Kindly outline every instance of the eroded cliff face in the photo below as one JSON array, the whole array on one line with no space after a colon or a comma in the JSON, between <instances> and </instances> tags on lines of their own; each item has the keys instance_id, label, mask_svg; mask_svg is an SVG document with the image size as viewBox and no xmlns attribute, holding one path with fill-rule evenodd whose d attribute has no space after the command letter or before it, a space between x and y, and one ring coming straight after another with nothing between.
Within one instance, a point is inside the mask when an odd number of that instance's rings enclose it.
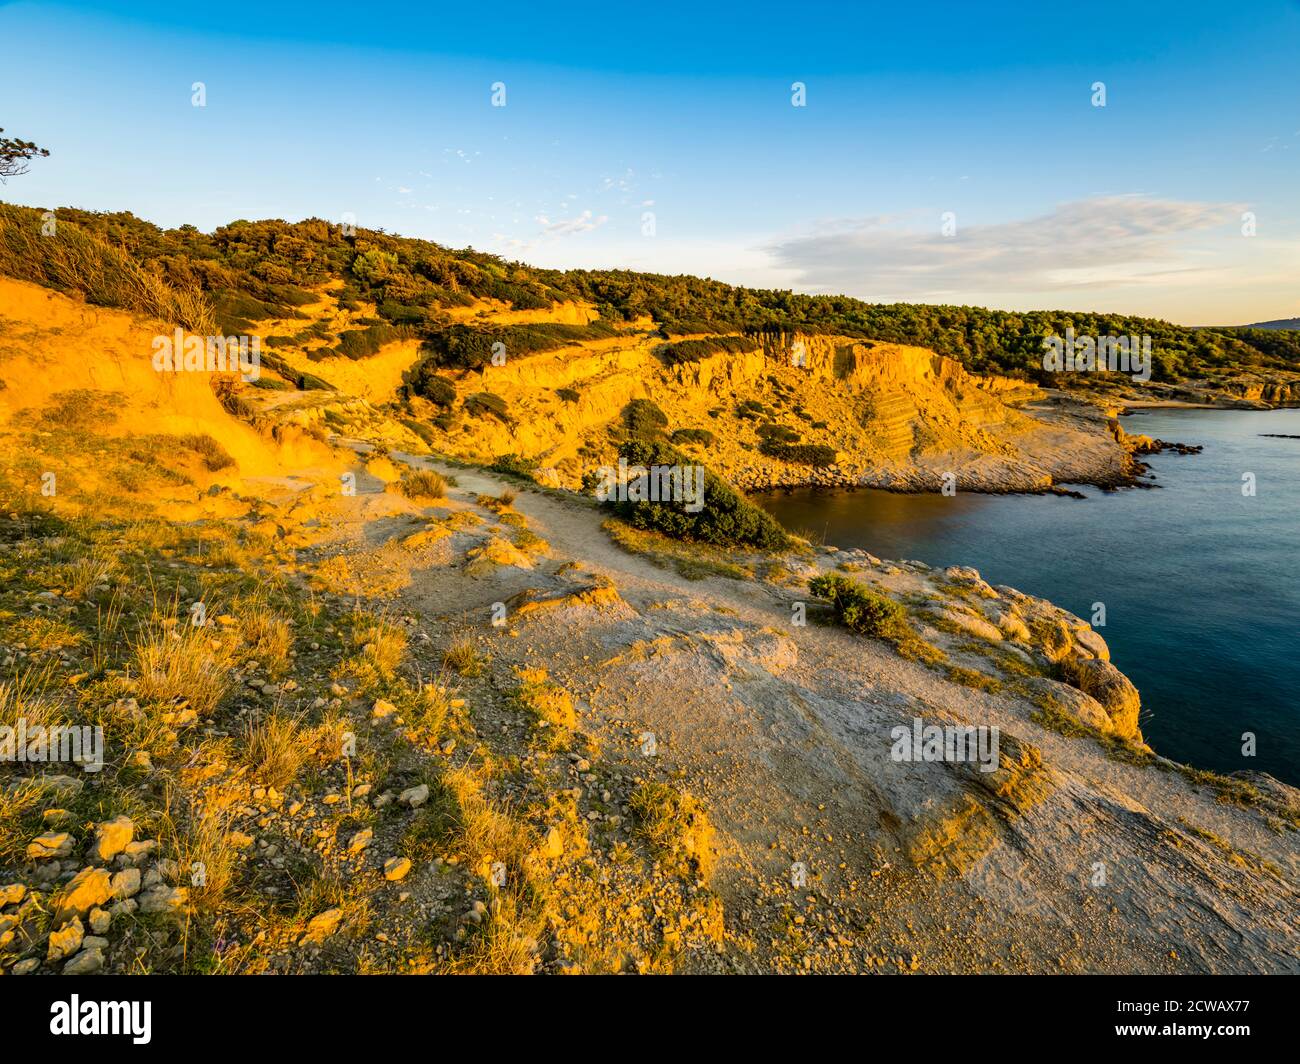
<instances>
[{"instance_id":1,"label":"eroded cliff face","mask_svg":"<svg viewBox=\"0 0 1300 1064\"><path fill-rule=\"evenodd\" d=\"M116 438L147 436L157 449L194 450L196 439L214 440L224 457L213 451L194 474L203 483L232 483L241 475L275 476L288 464L329 466L335 459L320 441L291 430L261 433L223 408L218 392L239 387L236 376L182 370L158 371L154 365L155 339L172 337L174 327L114 309L94 306L24 281L0 278L0 425L16 433L66 429L83 420L97 432ZM79 456L77 474L84 483L108 476L91 455Z\"/></svg>"},{"instance_id":2,"label":"eroded cliff face","mask_svg":"<svg viewBox=\"0 0 1300 1064\"><path fill-rule=\"evenodd\" d=\"M621 336L514 359L473 372L447 372L458 399L450 413L414 399L412 412L418 421L434 426L423 442L432 449L478 462L511 452L539 461L549 482L577 488L586 472L615 461L624 408L634 399L649 399L667 415L667 433L680 429L707 430L712 442L682 444L682 449L743 488L756 489L803 484L883 486L905 490L938 490L948 481L965 490L1043 490L1066 479L1115 484L1127 476L1124 448L1095 406L1043 407L1044 392L1027 382L970 374L957 362L922 348L809 333L773 334L752 340L752 348L669 366L657 351L664 341L649 330L631 330ZM817 466L786 461L760 453L760 424L780 425L803 443L834 448L835 461ZM483 391L501 398L507 414L499 417L467 411L464 400ZM323 417L330 400L312 395L285 411L300 421ZM406 430L394 426L394 443L412 445ZM328 367L314 362L313 371L328 377Z\"/></svg>"}]
</instances>

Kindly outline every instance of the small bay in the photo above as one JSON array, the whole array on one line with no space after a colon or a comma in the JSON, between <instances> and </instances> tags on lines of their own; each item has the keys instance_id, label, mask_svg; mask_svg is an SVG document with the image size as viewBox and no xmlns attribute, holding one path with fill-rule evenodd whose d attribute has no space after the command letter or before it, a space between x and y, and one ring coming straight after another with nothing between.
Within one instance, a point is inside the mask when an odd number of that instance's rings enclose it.
<instances>
[{"instance_id":1,"label":"small bay","mask_svg":"<svg viewBox=\"0 0 1300 1064\"><path fill-rule=\"evenodd\" d=\"M1158 753L1221 773L1254 768L1300 786L1300 439L1279 437L1300 436L1300 410L1254 411L1151 408L1122 419L1126 431L1205 447L1201 455L1161 454L1148 459L1161 490L1127 490L1107 493L1085 486L1086 500L1052 496L910 495L878 491L776 493L755 498L789 529L842 548L862 547L883 558L918 559L935 566L974 565L990 583L1011 585L1091 620L1098 603L1105 606L1105 636L1115 664L1137 684L1143 700L1142 730ZM1243 756L1243 732L1256 735L1256 757ZM1243 494L1243 474L1254 474L1254 495Z\"/></svg>"}]
</instances>

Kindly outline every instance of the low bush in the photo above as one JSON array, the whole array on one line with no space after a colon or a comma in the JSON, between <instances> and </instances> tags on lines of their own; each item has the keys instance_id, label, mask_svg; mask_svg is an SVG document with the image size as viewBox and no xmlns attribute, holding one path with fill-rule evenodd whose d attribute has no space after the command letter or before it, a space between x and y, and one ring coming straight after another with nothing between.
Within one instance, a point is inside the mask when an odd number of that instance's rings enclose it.
<instances>
[{"instance_id":1,"label":"low bush","mask_svg":"<svg viewBox=\"0 0 1300 1064\"><path fill-rule=\"evenodd\" d=\"M212 436L205 434L181 436L180 442L184 447L198 455L207 470L217 472L235 465L235 460Z\"/></svg>"},{"instance_id":2,"label":"low bush","mask_svg":"<svg viewBox=\"0 0 1300 1064\"><path fill-rule=\"evenodd\" d=\"M837 620L855 632L880 638L903 638L907 633L904 608L899 604L867 588L861 584L839 574L829 573L814 578L809 585L811 593L830 602L834 608Z\"/></svg>"},{"instance_id":3,"label":"low bush","mask_svg":"<svg viewBox=\"0 0 1300 1064\"><path fill-rule=\"evenodd\" d=\"M455 325L439 330L426 338L423 346L429 357L439 366L467 369L479 369L491 363L494 345L500 343L507 358L533 354L617 335L617 330L607 323L597 321L589 325L545 323L488 328L478 328L466 325Z\"/></svg>"},{"instance_id":4,"label":"low bush","mask_svg":"<svg viewBox=\"0 0 1300 1064\"><path fill-rule=\"evenodd\" d=\"M711 336L700 339L686 340L660 345L655 352L670 365L694 362L721 353L748 353L757 350L759 345L755 340L741 337L729 336Z\"/></svg>"},{"instance_id":5,"label":"low bush","mask_svg":"<svg viewBox=\"0 0 1300 1064\"><path fill-rule=\"evenodd\" d=\"M488 392L479 392L467 396L464 402L464 408L467 414L478 417L492 417L508 425L512 423L505 400L496 394Z\"/></svg>"},{"instance_id":6,"label":"low bush","mask_svg":"<svg viewBox=\"0 0 1300 1064\"><path fill-rule=\"evenodd\" d=\"M440 407L450 407L456 400L456 389L449 379L438 374L432 360L425 359L412 372L408 386L413 394L420 396Z\"/></svg>"},{"instance_id":7,"label":"low bush","mask_svg":"<svg viewBox=\"0 0 1300 1064\"><path fill-rule=\"evenodd\" d=\"M794 443L800 439L800 434L791 428L772 422L768 422L759 426L756 431L761 440L779 443Z\"/></svg>"},{"instance_id":8,"label":"low bush","mask_svg":"<svg viewBox=\"0 0 1300 1064\"><path fill-rule=\"evenodd\" d=\"M623 419L629 433L632 437L653 438L660 436L667 425L668 419L661 409L651 400L639 398L631 401L623 410Z\"/></svg>"},{"instance_id":9,"label":"low bush","mask_svg":"<svg viewBox=\"0 0 1300 1064\"><path fill-rule=\"evenodd\" d=\"M357 360L372 356L380 351L385 345L412 337L413 332L409 327L384 324L377 324L362 329L346 331L340 334L338 344L330 353L351 359ZM311 357L320 357L316 352Z\"/></svg>"},{"instance_id":10,"label":"low bush","mask_svg":"<svg viewBox=\"0 0 1300 1064\"><path fill-rule=\"evenodd\" d=\"M715 439L714 434L708 430L699 428L683 428L674 431L670 436L671 442L676 444L691 443L696 443L704 445L711 445Z\"/></svg>"},{"instance_id":11,"label":"low bush","mask_svg":"<svg viewBox=\"0 0 1300 1064\"><path fill-rule=\"evenodd\" d=\"M540 463L535 459L526 457L511 453L499 456L495 459L489 468L496 472L522 477L531 480L533 474L537 469Z\"/></svg>"},{"instance_id":12,"label":"low bush","mask_svg":"<svg viewBox=\"0 0 1300 1064\"><path fill-rule=\"evenodd\" d=\"M761 417L770 417L773 412L771 408L757 400L747 399L738 404L735 412L737 417L746 420L756 420Z\"/></svg>"},{"instance_id":13,"label":"low bush","mask_svg":"<svg viewBox=\"0 0 1300 1064\"><path fill-rule=\"evenodd\" d=\"M785 443L766 439L760 446L759 450L764 455L794 464L807 465L822 468L834 465L837 459L837 451L829 445Z\"/></svg>"}]
</instances>

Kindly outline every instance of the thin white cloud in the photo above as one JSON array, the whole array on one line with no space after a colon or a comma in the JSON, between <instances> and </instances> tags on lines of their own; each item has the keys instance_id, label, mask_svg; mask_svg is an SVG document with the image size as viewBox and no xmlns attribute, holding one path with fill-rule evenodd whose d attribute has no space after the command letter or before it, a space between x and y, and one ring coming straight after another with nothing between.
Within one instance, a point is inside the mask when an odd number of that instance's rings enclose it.
<instances>
[{"instance_id":1,"label":"thin white cloud","mask_svg":"<svg viewBox=\"0 0 1300 1064\"><path fill-rule=\"evenodd\" d=\"M563 218L552 221L545 215L537 215L536 222L543 227L541 236L548 238L567 236L594 230L605 224L609 218L604 215L594 216L592 210L585 210L575 217Z\"/></svg>"},{"instance_id":2,"label":"thin white cloud","mask_svg":"<svg viewBox=\"0 0 1300 1064\"><path fill-rule=\"evenodd\" d=\"M963 301L968 294L1019 291L1050 292L1114 286L1192 283L1200 270L1188 260L1187 237L1213 228L1240 224L1241 205L1166 200L1129 195L1091 198L1061 205L1041 217L965 227L957 216L955 232L945 236L941 213L923 222L917 217L880 216L826 224L812 232L773 242L765 247L776 265L794 272L797 285L809 291L844 292L881 300Z\"/></svg>"}]
</instances>

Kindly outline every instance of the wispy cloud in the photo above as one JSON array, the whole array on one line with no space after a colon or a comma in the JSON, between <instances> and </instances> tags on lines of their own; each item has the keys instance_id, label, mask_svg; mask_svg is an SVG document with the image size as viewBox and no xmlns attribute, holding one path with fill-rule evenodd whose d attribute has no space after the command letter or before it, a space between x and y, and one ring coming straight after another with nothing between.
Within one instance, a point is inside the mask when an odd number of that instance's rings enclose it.
<instances>
[{"instance_id":1,"label":"wispy cloud","mask_svg":"<svg viewBox=\"0 0 1300 1064\"><path fill-rule=\"evenodd\" d=\"M595 230L606 223L608 219L606 215L595 216L591 210L584 210L579 215L568 218L562 218L552 221L545 215L537 215L536 222L543 227L542 237L561 237Z\"/></svg>"},{"instance_id":2,"label":"wispy cloud","mask_svg":"<svg viewBox=\"0 0 1300 1064\"><path fill-rule=\"evenodd\" d=\"M873 299L952 300L979 293L1019 291L1047 292L1131 284L1174 284L1200 270L1188 260L1187 237L1216 227L1240 224L1241 205L1156 199L1137 195L1095 197L1065 204L1034 218L963 227L958 216L955 231L945 236L940 213L924 221L917 216L879 216L824 224L815 231L770 243L766 249L778 266L793 271L798 285L808 290L852 293Z\"/></svg>"}]
</instances>

